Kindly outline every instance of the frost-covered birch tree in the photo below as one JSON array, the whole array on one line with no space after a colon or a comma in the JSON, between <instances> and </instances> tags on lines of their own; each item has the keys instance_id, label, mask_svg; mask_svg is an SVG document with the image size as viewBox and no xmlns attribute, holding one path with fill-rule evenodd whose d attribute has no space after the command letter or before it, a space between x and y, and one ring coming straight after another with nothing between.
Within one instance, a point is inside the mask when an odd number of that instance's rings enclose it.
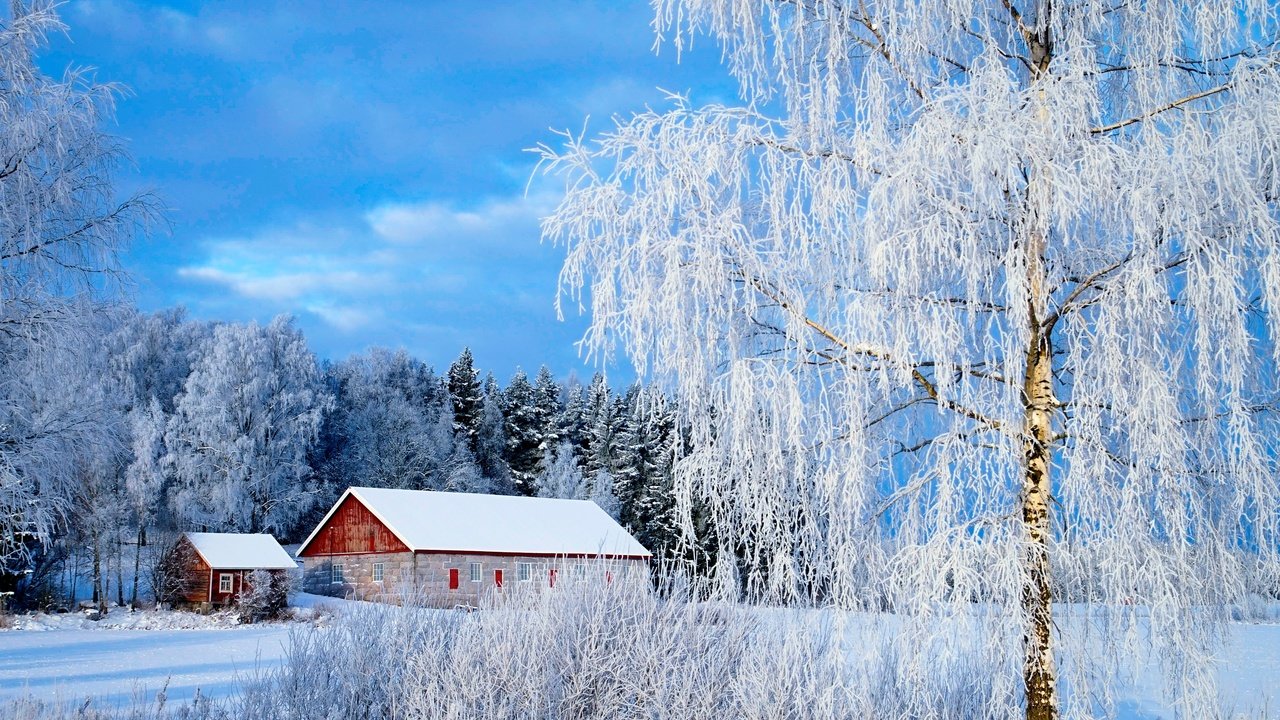
<instances>
[{"instance_id":1,"label":"frost-covered birch tree","mask_svg":"<svg viewBox=\"0 0 1280 720\"><path fill-rule=\"evenodd\" d=\"M946 616L981 624L987 651L1009 663L991 691L1034 719L1059 715L1059 670L1073 673L1074 713L1088 713L1091 693L1107 711L1107 683L1089 685L1093 672L1063 662L1061 642L1085 642L1084 622L1057 603L1088 598L1091 622L1130 659L1142 622L1169 672L1171 698L1188 717L1216 711L1208 659L1230 604L1242 598L1249 567L1276 572L1280 498L1276 478L1275 365L1280 276L1279 174L1280 78L1276 7L1260 0L1134 3L1102 0L655 0L657 33L678 50L705 34L721 44L744 101L738 106L704 105L676 96L667 110L636 113L596 140L568 135L562 148L542 147L544 166L565 176L569 191L543 232L568 250L561 282L570 299L590 298L589 348L600 355L623 349L641 370L674 385L692 450L680 463L677 492L686 517L693 498L705 502L747 588L779 595L814 593L843 605L883 605L921 620L911 639L915 671L927 678L926 639L951 633ZM1077 597L1065 595L1065 576L1086 577Z\"/></svg>"},{"instance_id":2,"label":"frost-covered birch tree","mask_svg":"<svg viewBox=\"0 0 1280 720\"><path fill-rule=\"evenodd\" d=\"M123 158L121 146L102 129L112 113L117 87L94 82L86 73L71 69L60 79L49 78L35 64L35 54L49 34L63 28L48 2L13 2L0 9L0 584L11 589L10 579L30 571L32 556L64 525L77 475L70 450L90 444L101 434L95 423L99 405L94 397L74 394L92 378L54 376L95 336L86 296L104 288L118 272L117 253L151 216L155 205L146 195L120 200L114 193L114 174Z\"/></svg>"},{"instance_id":3,"label":"frost-covered birch tree","mask_svg":"<svg viewBox=\"0 0 1280 720\"><path fill-rule=\"evenodd\" d=\"M201 349L167 426L164 441L167 453L164 459L176 482L171 499L175 514L191 526L205 526L224 531L288 533L315 498L307 452L315 445L323 415L333 402L323 385L317 363L291 318L282 315L267 325L219 325Z\"/></svg>"}]
</instances>

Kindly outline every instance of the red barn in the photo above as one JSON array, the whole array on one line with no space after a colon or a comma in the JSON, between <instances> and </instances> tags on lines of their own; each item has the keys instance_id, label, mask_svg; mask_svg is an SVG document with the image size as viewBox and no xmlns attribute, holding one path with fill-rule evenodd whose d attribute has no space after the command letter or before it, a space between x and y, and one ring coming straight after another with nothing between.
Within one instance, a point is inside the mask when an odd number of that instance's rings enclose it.
<instances>
[{"instance_id":1,"label":"red barn","mask_svg":"<svg viewBox=\"0 0 1280 720\"><path fill-rule=\"evenodd\" d=\"M399 596L402 592L425 593L428 600L438 605L474 604L484 593L518 584L553 586L558 582L587 582L592 576L609 583L620 573L646 569L652 555L604 511L590 501L356 487L347 489L296 553L304 564L304 588L308 593L374 599Z\"/></svg>"},{"instance_id":2,"label":"red barn","mask_svg":"<svg viewBox=\"0 0 1280 720\"><path fill-rule=\"evenodd\" d=\"M256 570L265 570L275 573L283 573L297 568L297 564L272 536L267 534L206 533L189 532L182 535L175 550L183 568L183 596L187 602L198 604L224 605L231 603L248 588L251 573Z\"/></svg>"}]
</instances>

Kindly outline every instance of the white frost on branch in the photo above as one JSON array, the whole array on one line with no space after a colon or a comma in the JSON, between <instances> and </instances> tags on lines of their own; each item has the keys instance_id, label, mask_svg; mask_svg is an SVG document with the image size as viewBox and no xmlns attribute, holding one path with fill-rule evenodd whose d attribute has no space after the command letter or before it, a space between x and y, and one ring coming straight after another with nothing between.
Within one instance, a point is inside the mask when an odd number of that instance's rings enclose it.
<instances>
[{"instance_id":1,"label":"white frost on branch","mask_svg":"<svg viewBox=\"0 0 1280 720\"><path fill-rule=\"evenodd\" d=\"M1280 529L1275 388L1280 287L1280 175L1280 57L1275 6L1255 1L1186 3L657 0L657 28L679 48L703 32L722 42L745 101L742 107L702 106L673 95L670 108L626 117L597 139L566 135L562 148L541 147L543 168L566 178L568 192L543 234L566 249L562 299L591 305L586 348L599 356L623 350L641 371L674 388L690 450L679 463L677 493L687 529L695 503L706 503L721 541L720 560L753 591L865 607L888 607L920 619L902 640L919 650L948 632L938 613L969 619L973 600L1005 609L982 618L992 656L1006 658L1011 673L994 679L993 697L1020 698L1030 545L1023 515L1032 349L1050 352L1051 380L1040 405L1049 415L1049 557L1053 601L1092 600L1103 637L1133 655L1139 614L1150 613L1152 648L1168 661L1172 694L1192 716L1216 703L1207 663L1229 607L1257 582L1246 570L1276 573ZM1109 683L1092 684L1093 672L1123 665L1100 659L1097 668L1065 667L1078 688L1096 688L1105 709ZM1054 641L1090 642L1081 626L1061 621Z\"/></svg>"}]
</instances>

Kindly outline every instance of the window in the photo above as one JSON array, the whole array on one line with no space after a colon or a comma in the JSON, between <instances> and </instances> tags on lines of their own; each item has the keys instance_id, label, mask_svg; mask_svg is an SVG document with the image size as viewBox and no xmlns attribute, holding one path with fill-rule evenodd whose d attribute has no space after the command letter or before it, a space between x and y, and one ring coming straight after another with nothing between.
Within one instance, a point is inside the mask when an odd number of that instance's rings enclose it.
<instances>
[{"instance_id":1,"label":"window","mask_svg":"<svg viewBox=\"0 0 1280 720\"><path fill-rule=\"evenodd\" d=\"M340 584L344 582L344 565L340 563L334 563L331 567L331 575L332 573L331 582L334 584Z\"/></svg>"},{"instance_id":2,"label":"window","mask_svg":"<svg viewBox=\"0 0 1280 720\"><path fill-rule=\"evenodd\" d=\"M379 583L383 582L384 574L384 563L380 562L373 563L373 569L372 573L374 582Z\"/></svg>"},{"instance_id":3,"label":"window","mask_svg":"<svg viewBox=\"0 0 1280 720\"><path fill-rule=\"evenodd\" d=\"M517 579L522 582L526 582L532 579L532 563L517 563Z\"/></svg>"},{"instance_id":4,"label":"window","mask_svg":"<svg viewBox=\"0 0 1280 720\"><path fill-rule=\"evenodd\" d=\"M570 566L571 576L575 583L582 583L586 581L587 577L587 567L583 564L575 564Z\"/></svg>"},{"instance_id":5,"label":"window","mask_svg":"<svg viewBox=\"0 0 1280 720\"><path fill-rule=\"evenodd\" d=\"M478 562L471 562L469 565L469 580L473 583L478 583L482 581L482 564Z\"/></svg>"},{"instance_id":6,"label":"window","mask_svg":"<svg viewBox=\"0 0 1280 720\"><path fill-rule=\"evenodd\" d=\"M231 593L233 590L233 574L229 573L220 573L219 578L219 593Z\"/></svg>"}]
</instances>

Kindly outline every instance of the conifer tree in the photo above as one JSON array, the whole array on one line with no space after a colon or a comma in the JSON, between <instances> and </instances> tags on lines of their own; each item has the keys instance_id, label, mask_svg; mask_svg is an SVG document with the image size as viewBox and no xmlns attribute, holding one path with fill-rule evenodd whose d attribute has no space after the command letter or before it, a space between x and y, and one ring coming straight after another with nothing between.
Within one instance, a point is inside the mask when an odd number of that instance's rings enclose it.
<instances>
[{"instance_id":1,"label":"conifer tree","mask_svg":"<svg viewBox=\"0 0 1280 720\"><path fill-rule=\"evenodd\" d=\"M473 454L476 450L476 441L483 404L483 395L478 373L474 367L472 354L469 348L465 348L450 367L447 374L447 388L452 407L455 433L466 440Z\"/></svg>"},{"instance_id":2,"label":"conifer tree","mask_svg":"<svg viewBox=\"0 0 1280 720\"><path fill-rule=\"evenodd\" d=\"M562 389L547 366L542 365L536 377L534 388L534 415L533 422L539 433L539 473L546 469L547 459L554 447L564 439L560 429L559 421L565 409L562 399Z\"/></svg>"},{"instance_id":3,"label":"conifer tree","mask_svg":"<svg viewBox=\"0 0 1280 720\"><path fill-rule=\"evenodd\" d=\"M481 474L489 480L491 493L508 494L514 492L511 473L505 457L507 448L506 423L502 409L502 392L491 373L486 379L475 441L475 459Z\"/></svg>"},{"instance_id":4,"label":"conifer tree","mask_svg":"<svg viewBox=\"0 0 1280 720\"><path fill-rule=\"evenodd\" d=\"M517 370L503 395L503 409L506 439L505 459L510 470L515 491L523 495L535 495L537 477L542 457L542 446L545 421L536 402L535 389L522 370Z\"/></svg>"}]
</instances>

